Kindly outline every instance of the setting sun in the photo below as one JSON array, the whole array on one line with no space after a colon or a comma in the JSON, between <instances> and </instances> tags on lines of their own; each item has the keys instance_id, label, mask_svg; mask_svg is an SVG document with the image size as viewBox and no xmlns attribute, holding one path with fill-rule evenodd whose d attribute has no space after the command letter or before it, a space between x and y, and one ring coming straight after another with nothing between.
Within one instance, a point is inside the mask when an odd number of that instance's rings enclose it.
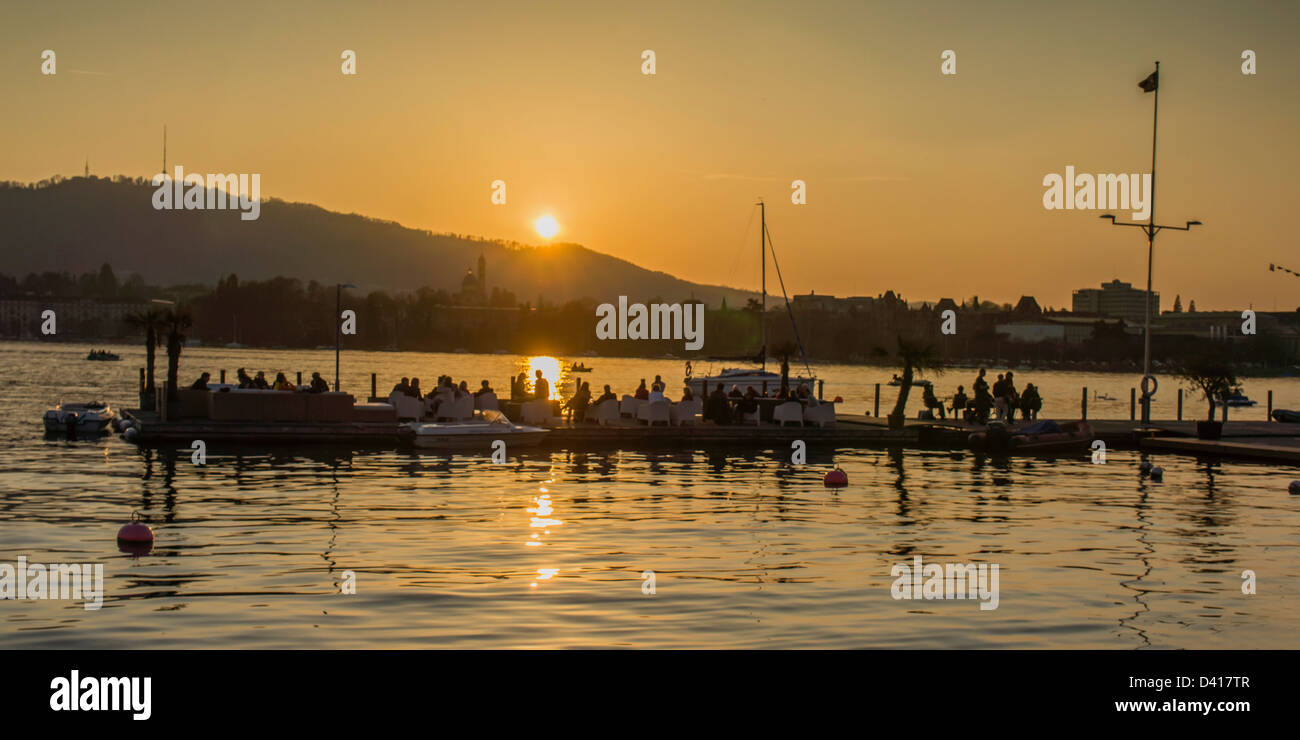
<instances>
[{"instance_id":1,"label":"setting sun","mask_svg":"<svg viewBox=\"0 0 1300 740\"><path fill-rule=\"evenodd\" d=\"M552 215L546 214L539 218L535 223L535 228L538 234L545 238L549 239L553 237L558 233L559 227L558 223Z\"/></svg>"}]
</instances>

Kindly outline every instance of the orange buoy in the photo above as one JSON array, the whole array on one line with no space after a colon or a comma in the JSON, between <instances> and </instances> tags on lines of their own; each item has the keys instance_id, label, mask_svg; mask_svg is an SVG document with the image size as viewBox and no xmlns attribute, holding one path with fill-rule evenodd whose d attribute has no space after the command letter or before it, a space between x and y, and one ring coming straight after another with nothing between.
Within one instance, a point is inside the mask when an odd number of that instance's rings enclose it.
<instances>
[{"instance_id":1,"label":"orange buoy","mask_svg":"<svg viewBox=\"0 0 1300 740\"><path fill-rule=\"evenodd\" d=\"M848 484L847 474L841 469L837 468L826 473L823 480L825 486L833 488L842 487L846 487Z\"/></svg>"}]
</instances>

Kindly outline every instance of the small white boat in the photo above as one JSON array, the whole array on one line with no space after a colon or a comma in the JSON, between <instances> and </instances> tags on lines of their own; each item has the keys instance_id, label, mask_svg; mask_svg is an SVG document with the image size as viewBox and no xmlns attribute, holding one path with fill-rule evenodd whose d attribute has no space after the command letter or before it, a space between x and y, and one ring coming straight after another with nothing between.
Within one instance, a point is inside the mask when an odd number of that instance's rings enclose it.
<instances>
[{"instance_id":1,"label":"small white boat","mask_svg":"<svg viewBox=\"0 0 1300 740\"><path fill-rule=\"evenodd\" d=\"M425 422L411 422L407 424L415 433L414 445L423 448L452 449L479 449L490 451L494 440L504 440L507 450L519 447L531 447L541 442L549 430L537 427L515 424L498 411L486 410L480 418L458 422L429 423Z\"/></svg>"},{"instance_id":2,"label":"small white boat","mask_svg":"<svg viewBox=\"0 0 1300 740\"><path fill-rule=\"evenodd\" d=\"M116 414L106 402L91 402L89 403L61 403L56 407L45 412L43 420L46 432L53 434L65 434L71 431L77 435L95 435L104 432L116 417Z\"/></svg>"},{"instance_id":3,"label":"small white boat","mask_svg":"<svg viewBox=\"0 0 1300 740\"><path fill-rule=\"evenodd\" d=\"M1235 393L1228 396L1220 401L1216 402L1216 406L1225 403L1230 407L1251 407L1257 405L1257 401L1250 399L1242 393Z\"/></svg>"}]
</instances>

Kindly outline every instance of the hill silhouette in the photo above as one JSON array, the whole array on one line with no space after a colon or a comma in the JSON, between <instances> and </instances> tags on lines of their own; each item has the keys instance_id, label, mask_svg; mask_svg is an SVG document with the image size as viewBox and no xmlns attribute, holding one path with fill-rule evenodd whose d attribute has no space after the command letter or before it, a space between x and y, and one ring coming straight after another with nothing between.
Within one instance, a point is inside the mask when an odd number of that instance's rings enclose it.
<instances>
[{"instance_id":1,"label":"hill silhouette","mask_svg":"<svg viewBox=\"0 0 1300 740\"><path fill-rule=\"evenodd\" d=\"M587 297L604 303L624 294L634 301L658 298L673 302L693 297L715 307L725 297L729 306L738 307L757 292L693 283L570 243L535 247L454 234L433 233L358 215L333 212L308 204L264 199L258 220L242 221L237 210L155 210L152 205L153 188L146 179L89 177L0 184L0 272L18 276L33 272L93 269L108 261L123 276L135 271L152 284L214 283L224 275L237 274L242 280L284 276L323 283L350 282L362 290L413 290L424 286L456 292L482 253L487 262L487 285L511 291L522 301L558 303Z\"/></svg>"}]
</instances>

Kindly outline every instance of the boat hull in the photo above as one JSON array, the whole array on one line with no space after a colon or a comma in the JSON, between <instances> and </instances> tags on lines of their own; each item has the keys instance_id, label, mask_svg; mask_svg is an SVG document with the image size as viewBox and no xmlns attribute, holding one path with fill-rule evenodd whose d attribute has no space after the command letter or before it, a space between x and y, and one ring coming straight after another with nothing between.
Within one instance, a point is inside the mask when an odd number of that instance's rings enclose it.
<instances>
[{"instance_id":1,"label":"boat hull","mask_svg":"<svg viewBox=\"0 0 1300 740\"><path fill-rule=\"evenodd\" d=\"M511 424L496 424L471 422L462 424L414 423L408 424L415 433L413 444L420 449L477 450L490 451L496 439L504 441L507 449L537 446L549 432L542 428Z\"/></svg>"}]
</instances>

